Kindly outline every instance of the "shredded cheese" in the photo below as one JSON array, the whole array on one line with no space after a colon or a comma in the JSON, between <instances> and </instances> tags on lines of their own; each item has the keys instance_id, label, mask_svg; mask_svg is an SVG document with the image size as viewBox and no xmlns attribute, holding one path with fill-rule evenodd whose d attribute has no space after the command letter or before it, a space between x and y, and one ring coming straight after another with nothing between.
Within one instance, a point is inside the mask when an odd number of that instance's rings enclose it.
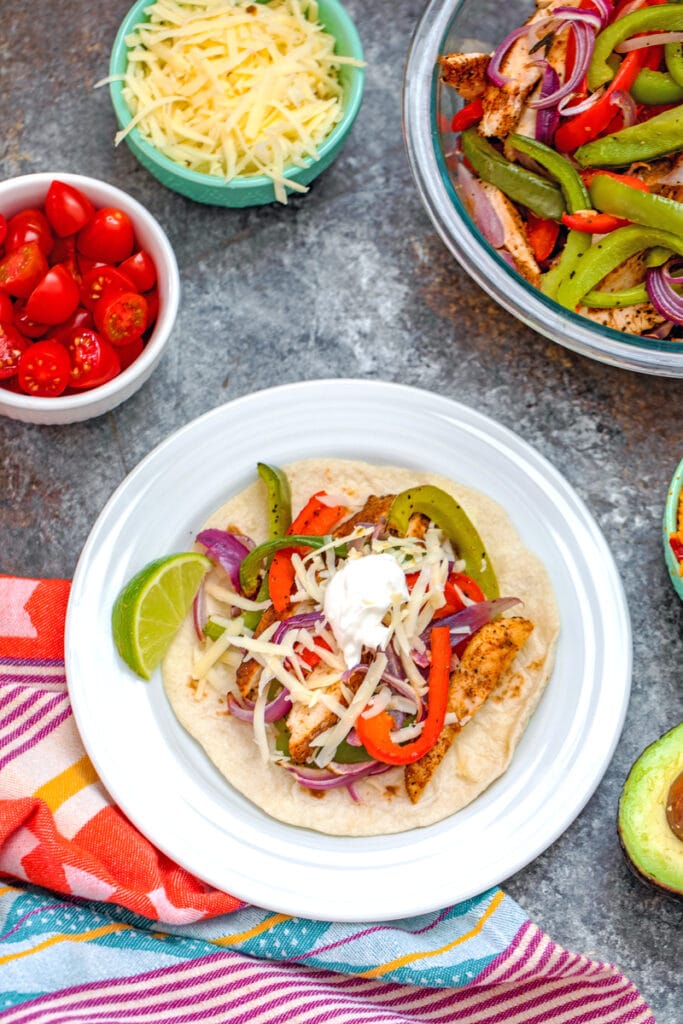
<instances>
[{"instance_id":1,"label":"shredded cheese","mask_svg":"<svg viewBox=\"0 0 683 1024\"><path fill-rule=\"evenodd\" d=\"M305 166L309 159L317 159L319 146L342 117L343 89L338 77L341 64L362 66L362 62L334 53L335 40L318 22L315 0L275 0L267 4L241 0L157 0L144 10L149 20L138 24L126 38L128 64L123 80L123 97L134 117L114 138L117 145L134 128L164 156L191 170L231 180L243 175L265 175L273 179L276 200L285 203L288 189L306 192L307 187L284 177L287 168Z\"/></svg>"}]
</instances>

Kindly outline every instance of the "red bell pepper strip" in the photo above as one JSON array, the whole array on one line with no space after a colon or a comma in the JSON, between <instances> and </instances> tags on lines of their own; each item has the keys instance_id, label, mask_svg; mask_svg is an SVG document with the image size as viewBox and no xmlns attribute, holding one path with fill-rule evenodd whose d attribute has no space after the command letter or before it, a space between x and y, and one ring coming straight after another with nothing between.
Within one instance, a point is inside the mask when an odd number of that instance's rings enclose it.
<instances>
[{"instance_id":1,"label":"red bell pepper strip","mask_svg":"<svg viewBox=\"0 0 683 1024\"><path fill-rule=\"evenodd\" d=\"M481 119L483 115L483 102L480 97L466 104L453 116L450 126L450 130L454 132L460 132L478 123Z\"/></svg>"},{"instance_id":2,"label":"red bell pepper strip","mask_svg":"<svg viewBox=\"0 0 683 1024\"><path fill-rule=\"evenodd\" d=\"M451 572L444 586L444 595L446 603L434 611L433 619L439 619L456 613L464 609L465 605L460 596L460 592L471 601L478 603L486 600L485 594L474 580L465 573ZM409 591L411 593L419 574L415 572L406 574L406 583Z\"/></svg>"},{"instance_id":3,"label":"red bell pepper strip","mask_svg":"<svg viewBox=\"0 0 683 1024\"><path fill-rule=\"evenodd\" d=\"M428 711L420 737L403 745L395 743L390 736L395 724L391 715L386 710L370 718L360 715L356 722L356 731L363 746L374 759L383 763L393 765L411 764L418 760L434 746L441 734L446 716L450 675L451 650L449 629L445 625L432 628L430 636L431 660L428 685Z\"/></svg>"},{"instance_id":4,"label":"red bell pepper strip","mask_svg":"<svg viewBox=\"0 0 683 1024\"><path fill-rule=\"evenodd\" d=\"M669 544L676 560L680 563L683 563L683 541L677 534L671 534L669 538Z\"/></svg>"},{"instance_id":5,"label":"red bell pepper strip","mask_svg":"<svg viewBox=\"0 0 683 1024\"><path fill-rule=\"evenodd\" d=\"M285 535L293 535L324 536L341 520L348 510L342 506L330 506L320 499L325 496L325 492L321 491L311 497L287 530ZM269 568L268 577L269 595L275 609L280 614L286 612L290 603L290 597L295 576L291 558L293 551L302 549L283 549L276 552Z\"/></svg>"},{"instance_id":6,"label":"red bell pepper strip","mask_svg":"<svg viewBox=\"0 0 683 1024\"><path fill-rule=\"evenodd\" d=\"M554 138L554 146L561 152L572 152L582 145L600 136L609 126L615 115L615 108L612 102L613 93L620 90L628 91L643 68L647 66L651 58L647 47L627 53L604 94L588 109L567 120L557 128Z\"/></svg>"},{"instance_id":7,"label":"red bell pepper strip","mask_svg":"<svg viewBox=\"0 0 683 1024\"><path fill-rule=\"evenodd\" d=\"M526 218L525 227L526 235L535 257L538 262L542 262L548 258L554 249L560 229L560 225L554 219L538 217L530 211Z\"/></svg>"},{"instance_id":8,"label":"red bell pepper strip","mask_svg":"<svg viewBox=\"0 0 683 1024\"><path fill-rule=\"evenodd\" d=\"M587 209L569 214L563 214L562 223L570 229L592 234L605 234L620 227L630 224L629 220L602 213L591 209Z\"/></svg>"},{"instance_id":9,"label":"red bell pepper strip","mask_svg":"<svg viewBox=\"0 0 683 1024\"><path fill-rule=\"evenodd\" d=\"M651 192L649 186L634 174L620 173L602 169L588 169L590 170L580 171L580 176L588 189L597 175L605 175L623 183L623 184L647 193Z\"/></svg>"}]
</instances>

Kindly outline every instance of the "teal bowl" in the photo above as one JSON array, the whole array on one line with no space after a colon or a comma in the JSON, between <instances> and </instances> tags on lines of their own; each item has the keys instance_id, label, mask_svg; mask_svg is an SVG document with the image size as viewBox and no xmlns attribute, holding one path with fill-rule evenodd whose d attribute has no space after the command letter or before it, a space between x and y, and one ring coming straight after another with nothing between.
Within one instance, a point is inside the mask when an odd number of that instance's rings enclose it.
<instances>
[{"instance_id":1,"label":"teal bowl","mask_svg":"<svg viewBox=\"0 0 683 1024\"><path fill-rule=\"evenodd\" d=\"M663 539L665 559L671 580L675 589L679 596L683 601L683 561L678 560L671 543L671 535L677 533L678 525L678 512L683 486L683 459L679 464L672 479L667 496L663 521Z\"/></svg>"},{"instance_id":2,"label":"teal bowl","mask_svg":"<svg viewBox=\"0 0 683 1024\"><path fill-rule=\"evenodd\" d=\"M223 177L204 174L184 168L162 154L134 128L124 137L127 145L142 165L166 187L200 203L236 208L275 203L275 193L273 181L265 175L241 175L226 183ZM341 151L359 110L363 94L365 69L342 64L339 75L343 90L343 116L318 148L318 160L309 159L301 166L293 166L285 171L284 178L302 185L308 185L329 166ZM318 0L318 19L323 28L336 39L335 53L363 61L363 48L355 25L339 0ZM114 42L110 62L110 76L125 75L127 63L126 38L137 24L149 20L145 12L151 0L137 0L121 23ZM124 129L133 117L123 97L123 83L114 80L110 85L110 94L119 128Z\"/></svg>"}]
</instances>

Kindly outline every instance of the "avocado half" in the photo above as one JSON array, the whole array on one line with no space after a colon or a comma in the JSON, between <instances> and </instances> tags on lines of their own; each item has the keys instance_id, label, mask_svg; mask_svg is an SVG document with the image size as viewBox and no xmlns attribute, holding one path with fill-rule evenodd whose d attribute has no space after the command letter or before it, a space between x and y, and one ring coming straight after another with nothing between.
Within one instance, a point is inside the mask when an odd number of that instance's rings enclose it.
<instances>
[{"instance_id":1,"label":"avocado half","mask_svg":"<svg viewBox=\"0 0 683 1024\"><path fill-rule=\"evenodd\" d=\"M625 782L619 802L618 817L618 829L620 841L629 864L639 877L679 899L683 899L683 721L646 748L633 765Z\"/></svg>"}]
</instances>

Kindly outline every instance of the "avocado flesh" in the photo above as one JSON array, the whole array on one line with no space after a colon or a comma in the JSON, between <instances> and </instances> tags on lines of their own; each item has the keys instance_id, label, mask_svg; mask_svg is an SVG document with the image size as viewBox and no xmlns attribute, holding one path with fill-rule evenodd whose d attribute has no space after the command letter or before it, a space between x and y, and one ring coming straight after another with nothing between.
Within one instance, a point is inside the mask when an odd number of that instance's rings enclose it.
<instances>
[{"instance_id":1,"label":"avocado flesh","mask_svg":"<svg viewBox=\"0 0 683 1024\"><path fill-rule=\"evenodd\" d=\"M671 803L670 793L672 785L683 772L683 722L649 746L635 762L625 782L619 803L618 820L619 837L629 863L640 877L679 898L683 898L683 840L676 835L667 819L667 804Z\"/></svg>"}]
</instances>

